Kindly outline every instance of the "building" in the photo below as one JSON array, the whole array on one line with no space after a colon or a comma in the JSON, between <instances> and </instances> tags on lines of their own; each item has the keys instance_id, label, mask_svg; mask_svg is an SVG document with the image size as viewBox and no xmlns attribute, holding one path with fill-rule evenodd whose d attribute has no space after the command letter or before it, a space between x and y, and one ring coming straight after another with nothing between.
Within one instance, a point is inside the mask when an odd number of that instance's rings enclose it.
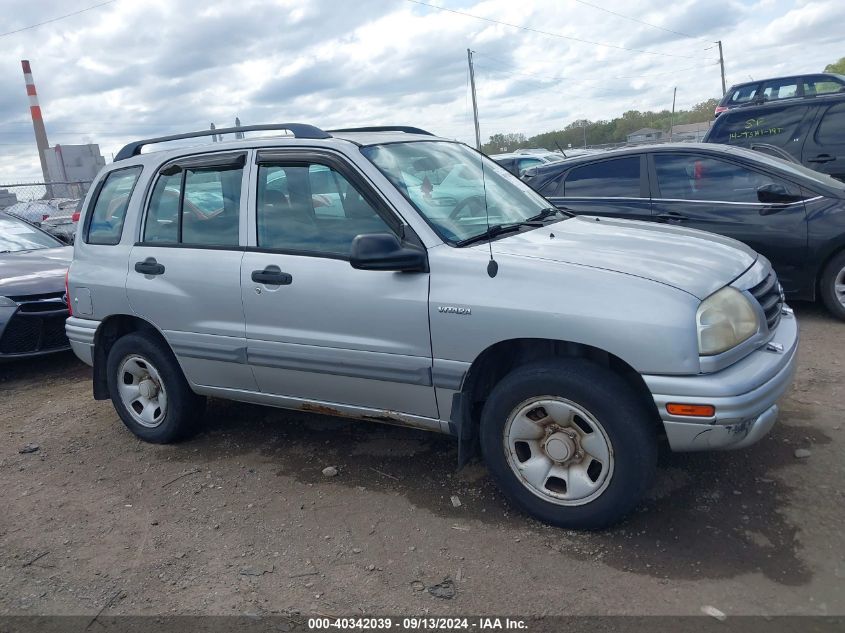
<instances>
[{"instance_id":1,"label":"building","mask_svg":"<svg viewBox=\"0 0 845 633\"><path fill-rule=\"evenodd\" d=\"M703 122L676 125L672 126L671 139L674 142L701 142L712 124L712 121L707 121Z\"/></svg>"},{"instance_id":2,"label":"building","mask_svg":"<svg viewBox=\"0 0 845 633\"><path fill-rule=\"evenodd\" d=\"M632 144L639 143L654 142L663 140L665 134L663 131L651 128L642 128L627 135L627 142Z\"/></svg>"},{"instance_id":3,"label":"building","mask_svg":"<svg viewBox=\"0 0 845 633\"><path fill-rule=\"evenodd\" d=\"M85 145L57 145L44 151L48 174L48 180L52 183L90 183L105 164L104 159L97 144L89 144ZM60 185L51 185L49 197L77 197L77 188Z\"/></svg>"}]
</instances>

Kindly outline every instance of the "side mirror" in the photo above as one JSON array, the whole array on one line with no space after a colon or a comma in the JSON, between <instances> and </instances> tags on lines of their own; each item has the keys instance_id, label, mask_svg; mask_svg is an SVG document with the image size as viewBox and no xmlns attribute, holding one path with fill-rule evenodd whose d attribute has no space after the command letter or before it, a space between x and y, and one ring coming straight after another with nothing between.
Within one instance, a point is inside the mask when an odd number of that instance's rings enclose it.
<instances>
[{"instance_id":1,"label":"side mirror","mask_svg":"<svg viewBox=\"0 0 845 633\"><path fill-rule=\"evenodd\" d=\"M379 233L375 234L362 234L355 237L352 241L350 263L353 268L363 270L391 271L402 272L428 272L428 262L425 250L415 245L403 244L395 234L389 233Z\"/></svg>"},{"instance_id":2,"label":"side mirror","mask_svg":"<svg viewBox=\"0 0 845 633\"><path fill-rule=\"evenodd\" d=\"M773 183L768 183L757 188L757 196L759 201L763 203L776 204L781 204L795 202L801 199L800 197L789 193L784 185Z\"/></svg>"}]
</instances>

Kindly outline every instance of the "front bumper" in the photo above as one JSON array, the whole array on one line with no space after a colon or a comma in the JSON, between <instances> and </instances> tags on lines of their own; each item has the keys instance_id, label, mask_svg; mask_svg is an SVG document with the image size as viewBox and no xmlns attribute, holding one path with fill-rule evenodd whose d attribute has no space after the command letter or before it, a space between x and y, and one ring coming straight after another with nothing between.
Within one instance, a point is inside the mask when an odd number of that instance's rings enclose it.
<instances>
[{"instance_id":1,"label":"front bumper","mask_svg":"<svg viewBox=\"0 0 845 633\"><path fill-rule=\"evenodd\" d=\"M798 325L794 315L787 308L770 342L724 370L706 375L684 376L644 375L644 379L653 396L655 404L662 420L671 449L675 451L691 451L741 448L753 444L767 434L775 424L778 413L777 401L791 385L797 363ZM669 414L666 407L668 403L714 405L716 413L712 418L694 418Z\"/></svg>"}]
</instances>

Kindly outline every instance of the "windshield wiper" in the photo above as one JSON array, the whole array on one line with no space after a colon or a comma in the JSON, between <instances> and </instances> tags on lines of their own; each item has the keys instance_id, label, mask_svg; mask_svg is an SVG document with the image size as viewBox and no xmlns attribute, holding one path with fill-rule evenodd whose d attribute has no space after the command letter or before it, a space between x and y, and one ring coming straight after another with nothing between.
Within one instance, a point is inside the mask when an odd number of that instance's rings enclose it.
<instances>
[{"instance_id":1,"label":"windshield wiper","mask_svg":"<svg viewBox=\"0 0 845 633\"><path fill-rule=\"evenodd\" d=\"M574 214L564 207L550 207L543 209L537 214L527 219L526 222L539 222L553 217L559 215L566 217L574 217Z\"/></svg>"},{"instance_id":2,"label":"windshield wiper","mask_svg":"<svg viewBox=\"0 0 845 633\"><path fill-rule=\"evenodd\" d=\"M540 227L543 225L537 221L525 220L526 221L504 224L498 224L490 225L483 233L455 242L456 246L461 247L469 245L474 243L491 239L499 235L510 232L515 232L526 226L535 227Z\"/></svg>"}]
</instances>

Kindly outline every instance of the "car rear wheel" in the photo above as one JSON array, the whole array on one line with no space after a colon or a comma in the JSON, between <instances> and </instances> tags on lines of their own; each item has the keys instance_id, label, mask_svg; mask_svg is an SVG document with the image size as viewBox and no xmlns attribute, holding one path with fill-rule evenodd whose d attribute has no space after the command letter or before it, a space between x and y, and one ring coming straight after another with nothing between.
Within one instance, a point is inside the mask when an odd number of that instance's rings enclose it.
<instances>
[{"instance_id":1,"label":"car rear wheel","mask_svg":"<svg viewBox=\"0 0 845 633\"><path fill-rule=\"evenodd\" d=\"M194 431L204 411L205 399L195 394L190 388L173 354L163 341L151 334L136 332L120 338L110 350L107 363L109 393L114 406L125 425L139 438L152 443L169 443L186 437Z\"/></svg>"},{"instance_id":2,"label":"car rear wheel","mask_svg":"<svg viewBox=\"0 0 845 633\"><path fill-rule=\"evenodd\" d=\"M480 431L482 451L493 478L511 501L538 519L557 526L580 529L599 529L616 522L636 506L652 480L657 460L657 444L653 420L632 389L620 376L594 363L579 359L564 359L523 366L505 377L493 390L483 408Z\"/></svg>"},{"instance_id":3,"label":"car rear wheel","mask_svg":"<svg viewBox=\"0 0 845 633\"><path fill-rule=\"evenodd\" d=\"M845 320L845 251L834 257L829 263L822 275L820 282L820 290L821 296L826 306L830 312L840 319Z\"/></svg>"}]
</instances>

